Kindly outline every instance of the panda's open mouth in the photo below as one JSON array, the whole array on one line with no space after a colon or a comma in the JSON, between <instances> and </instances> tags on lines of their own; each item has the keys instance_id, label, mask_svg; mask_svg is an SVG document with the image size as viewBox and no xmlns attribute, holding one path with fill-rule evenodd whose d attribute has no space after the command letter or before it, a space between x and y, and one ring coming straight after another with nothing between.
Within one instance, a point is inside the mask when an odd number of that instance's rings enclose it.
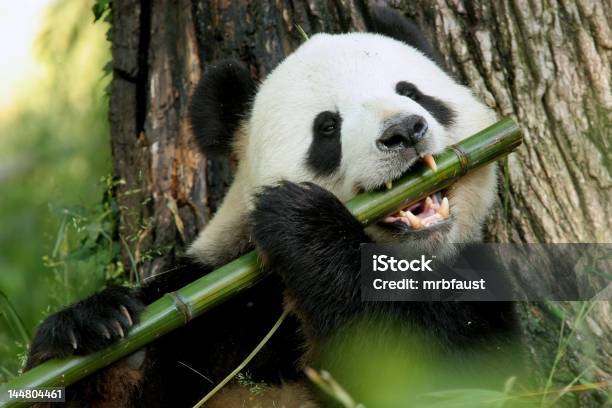
<instances>
[{"instance_id":1,"label":"panda's open mouth","mask_svg":"<svg viewBox=\"0 0 612 408\"><path fill-rule=\"evenodd\" d=\"M430 228L449 219L450 215L450 207L448 199L444 194L446 192L443 190L433 194L418 202L411 204L384 218L380 223L387 224L396 224L400 223L414 230L418 230Z\"/></svg>"},{"instance_id":2,"label":"panda's open mouth","mask_svg":"<svg viewBox=\"0 0 612 408\"><path fill-rule=\"evenodd\" d=\"M409 204L384 218L380 223L392 226L406 227L416 231L431 228L448 220L450 216L450 208L449 201L446 194L449 191L445 189L426 197L418 202ZM426 165L436 172L436 164L431 154L422 157Z\"/></svg>"}]
</instances>

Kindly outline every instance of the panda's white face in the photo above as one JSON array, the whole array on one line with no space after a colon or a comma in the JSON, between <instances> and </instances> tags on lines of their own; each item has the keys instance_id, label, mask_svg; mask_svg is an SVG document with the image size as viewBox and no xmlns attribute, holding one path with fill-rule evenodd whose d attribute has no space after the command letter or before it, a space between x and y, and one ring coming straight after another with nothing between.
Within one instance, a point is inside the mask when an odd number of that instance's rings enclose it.
<instances>
[{"instance_id":1,"label":"panda's white face","mask_svg":"<svg viewBox=\"0 0 612 408\"><path fill-rule=\"evenodd\" d=\"M282 62L265 80L257 93L246 130L243 159L253 186L269 185L282 179L296 182L312 181L326 188L345 201L361 191L379 188L399 177L419 161L495 122L495 115L474 97L469 89L458 84L422 53L403 43L377 34L353 33L337 35L316 34ZM379 241L410 239L429 244L470 240L476 238L495 194L494 168L488 168L464 179L442 194L448 196L448 203L444 203L441 194L433 195L431 200L397 214L369 228L368 232ZM449 217L445 208L449 202Z\"/></svg>"},{"instance_id":2,"label":"panda's white face","mask_svg":"<svg viewBox=\"0 0 612 408\"><path fill-rule=\"evenodd\" d=\"M337 35L321 34L315 35L281 63L262 84L257 94L248 128L248 156L258 159L251 164L256 183L267 184L281 178L297 181L314 180L335 192L343 200L349 199L360 188L367 190L379 187L389 180L395 179L422 155L438 152L453 139L443 124L423 105L405 94L417 92L428 96L443 95L450 88L460 88L432 62L417 51L397 41L375 34L355 33ZM382 140L387 129L411 126L420 128L425 137L412 148L402 149L401 138ZM441 99L433 102L444 117L442 121L448 123L454 119L453 105L462 102L458 94L454 98Z\"/></svg>"}]
</instances>

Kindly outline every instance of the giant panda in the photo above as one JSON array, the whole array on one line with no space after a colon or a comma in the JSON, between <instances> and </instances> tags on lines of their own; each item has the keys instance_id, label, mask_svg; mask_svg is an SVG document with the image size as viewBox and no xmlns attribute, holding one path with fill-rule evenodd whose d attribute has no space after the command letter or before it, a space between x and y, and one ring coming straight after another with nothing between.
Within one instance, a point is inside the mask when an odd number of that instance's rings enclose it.
<instances>
[{"instance_id":1,"label":"giant panda","mask_svg":"<svg viewBox=\"0 0 612 408\"><path fill-rule=\"evenodd\" d=\"M190 118L196 143L208 155L234 155L238 164L233 182L219 210L189 248L186 257L140 288L110 287L49 317L39 328L30 348L27 370L50 358L95 352L124 337L148 303L256 247L273 273L268 280L127 358L69 388L68 396L84 405L100 407L131 406L191 406L232 370L271 326L284 306L291 308L292 316L248 368L255 382L263 381L271 387L257 398L237 385L228 387L209 406L325 406L303 379L302 367L316 364L329 341L357 319L375 316L409 328L425 331L445 350L466 350L473 344L489 344L507 354L504 344L516 334L516 321L511 303L468 303L362 302L359 295L360 244L368 242L398 242L453 257L452 244L480 242L482 225L496 198L496 173L493 164L470 174L443 191L364 229L342 204L360 192L383 188L422 161L434 167L432 155L495 122L496 114L443 69L440 58L414 24L390 8L371 9L372 33L314 34L275 68L260 84L254 81L248 69L236 60L222 60L208 66L191 99Z\"/></svg>"}]
</instances>

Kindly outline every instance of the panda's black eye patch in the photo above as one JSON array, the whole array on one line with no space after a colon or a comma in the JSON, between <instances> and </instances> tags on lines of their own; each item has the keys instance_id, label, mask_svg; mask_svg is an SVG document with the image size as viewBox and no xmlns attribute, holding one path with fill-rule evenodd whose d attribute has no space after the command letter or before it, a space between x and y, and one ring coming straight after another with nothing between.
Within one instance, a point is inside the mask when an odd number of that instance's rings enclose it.
<instances>
[{"instance_id":1,"label":"panda's black eye patch","mask_svg":"<svg viewBox=\"0 0 612 408\"><path fill-rule=\"evenodd\" d=\"M340 135L342 120L338 112L323 111L316 116L313 122L313 139L308 152L307 164L317 175L331 175L340 164L341 158L341 146Z\"/></svg>"},{"instance_id":2,"label":"panda's black eye patch","mask_svg":"<svg viewBox=\"0 0 612 408\"><path fill-rule=\"evenodd\" d=\"M405 81L401 81L396 84L395 90L397 94L407 97L418 103L424 108L441 124L447 127L453 123L455 116L455 112L447 105L442 101L436 98L423 93L412 83Z\"/></svg>"}]
</instances>

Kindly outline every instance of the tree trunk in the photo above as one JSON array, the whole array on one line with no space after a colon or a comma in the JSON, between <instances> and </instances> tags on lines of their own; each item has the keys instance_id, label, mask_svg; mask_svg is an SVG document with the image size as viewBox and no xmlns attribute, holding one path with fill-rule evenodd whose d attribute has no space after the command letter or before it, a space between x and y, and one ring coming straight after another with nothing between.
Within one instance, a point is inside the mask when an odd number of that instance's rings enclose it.
<instances>
[{"instance_id":1,"label":"tree trunk","mask_svg":"<svg viewBox=\"0 0 612 408\"><path fill-rule=\"evenodd\" d=\"M610 92L612 37L608 21L612 21L612 8L605 0L551 1L544 5L524 0L502 1L415 0L389 2L419 23L443 55L451 71L501 114L514 116L525 131L525 145L504 163L500 202L488 228L489 239L501 241L540 242L612 242L610 154L612 98ZM123 259L136 279L157 273L165 260L181 250L211 218L231 181L232 163L224 159L212 159L200 155L191 137L185 114L190 91L208 62L233 55L248 64L254 76L261 78L303 41L296 24L309 34L322 31L335 32L366 29L369 20L366 0L244 0L240 1L216 0L114 0L112 38L114 76L111 87L110 114L115 177L124 181L116 192L121 215L120 232ZM575 339L555 375L555 388L567 385L593 361L593 367L580 380L591 381L605 380L612 371L612 314L609 301L595 303L583 326L588 335ZM532 305L524 305L525 331L534 364L541 378L547 378L556 350L561 322L550 317L559 316L572 328L577 309L572 304L557 304L542 308ZM596 405L601 395L591 391L565 401ZM587 356L581 349L589 338L602 348L596 356Z\"/></svg>"}]
</instances>

